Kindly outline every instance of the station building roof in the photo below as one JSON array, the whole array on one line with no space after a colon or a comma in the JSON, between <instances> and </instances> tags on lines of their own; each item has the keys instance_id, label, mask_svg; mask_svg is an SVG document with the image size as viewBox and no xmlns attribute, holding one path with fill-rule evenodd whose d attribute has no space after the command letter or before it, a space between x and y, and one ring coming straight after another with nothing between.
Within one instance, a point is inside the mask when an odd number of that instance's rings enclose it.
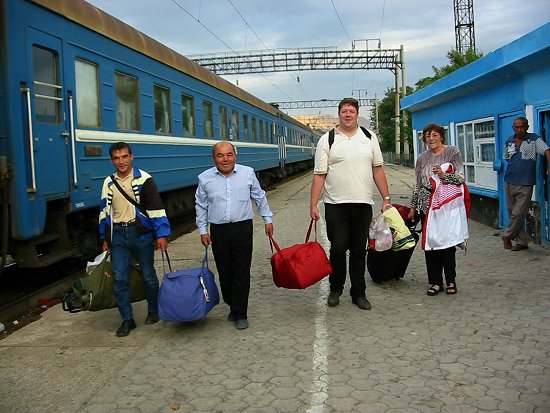
<instances>
[{"instance_id":1,"label":"station building roof","mask_svg":"<svg viewBox=\"0 0 550 413\"><path fill-rule=\"evenodd\" d=\"M485 89L495 88L515 78L520 77L541 67L550 65L550 21L531 32L467 65L422 89L401 99L401 108L414 112L442 104Z\"/></svg>"}]
</instances>

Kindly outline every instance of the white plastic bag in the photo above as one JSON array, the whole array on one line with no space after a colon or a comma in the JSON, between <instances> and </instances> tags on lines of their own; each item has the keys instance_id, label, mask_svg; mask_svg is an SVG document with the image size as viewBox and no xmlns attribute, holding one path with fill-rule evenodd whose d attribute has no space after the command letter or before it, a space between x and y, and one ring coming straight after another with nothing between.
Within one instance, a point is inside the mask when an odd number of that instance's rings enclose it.
<instances>
[{"instance_id":1,"label":"white plastic bag","mask_svg":"<svg viewBox=\"0 0 550 413\"><path fill-rule=\"evenodd\" d=\"M391 249L393 245L393 236L391 231L383 215L381 214L375 217L371 223L369 230L369 235L370 241L369 246L377 251L385 251Z\"/></svg>"},{"instance_id":2,"label":"white plastic bag","mask_svg":"<svg viewBox=\"0 0 550 413\"><path fill-rule=\"evenodd\" d=\"M102 253L95 257L94 261L89 261L87 262L86 271L87 274L90 274L92 270L96 267L102 262L104 261L109 251L103 251ZM107 258L108 261L110 261L110 254Z\"/></svg>"}]
</instances>

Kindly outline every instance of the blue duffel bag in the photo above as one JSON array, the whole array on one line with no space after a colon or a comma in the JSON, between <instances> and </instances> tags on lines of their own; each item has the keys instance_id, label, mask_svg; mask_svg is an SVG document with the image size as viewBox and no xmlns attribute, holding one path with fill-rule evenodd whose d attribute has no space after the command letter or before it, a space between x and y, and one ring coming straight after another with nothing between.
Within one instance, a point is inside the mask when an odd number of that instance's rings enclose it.
<instances>
[{"instance_id":1,"label":"blue duffel bag","mask_svg":"<svg viewBox=\"0 0 550 413\"><path fill-rule=\"evenodd\" d=\"M206 247L204 256L202 262L202 267L187 269L172 272L170 261L166 251L163 252L166 256L169 269L169 273L164 272L164 254L163 257L163 268L164 276L160 287L159 296L159 316L161 320L168 321L192 321L199 320L205 317L212 308L219 303L219 294L214 275L212 271L208 268L208 247Z\"/></svg>"}]
</instances>

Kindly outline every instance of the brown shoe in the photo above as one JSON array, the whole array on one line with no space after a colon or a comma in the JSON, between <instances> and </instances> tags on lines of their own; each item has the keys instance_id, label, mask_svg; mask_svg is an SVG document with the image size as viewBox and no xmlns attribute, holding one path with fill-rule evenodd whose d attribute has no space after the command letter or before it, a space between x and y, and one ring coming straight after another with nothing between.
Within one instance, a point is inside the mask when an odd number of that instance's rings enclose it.
<instances>
[{"instance_id":1,"label":"brown shoe","mask_svg":"<svg viewBox=\"0 0 550 413\"><path fill-rule=\"evenodd\" d=\"M502 237L504 248L505 249L512 249L512 243L510 239Z\"/></svg>"},{"instance_id":2,"label":"brown shoe","mask_svg":"<svg viewBox=\"0 0 550 413\"><path fill-rule=\"evenodd\" d=\"M528 246L526 245L521 244L517 244L511 247L511 251L519 251L523 250L528 249Z\"/></svg>"}]
</instances>

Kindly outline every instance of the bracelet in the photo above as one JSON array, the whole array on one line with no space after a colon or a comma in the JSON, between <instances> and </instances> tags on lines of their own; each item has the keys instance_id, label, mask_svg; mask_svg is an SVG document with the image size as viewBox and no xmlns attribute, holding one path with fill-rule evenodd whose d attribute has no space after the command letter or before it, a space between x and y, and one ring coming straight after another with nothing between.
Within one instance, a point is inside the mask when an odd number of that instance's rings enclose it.
<instances>
[{"instance_id":1,"label":"bracelet","mask_svg":"<svg viewBox=\"0 0 550 413\"><path fill-rule=\"evenodd\" d=\"M382 198L385 200L391 200L391 196L389 195Z\"/></svg>"}]
</instances>

